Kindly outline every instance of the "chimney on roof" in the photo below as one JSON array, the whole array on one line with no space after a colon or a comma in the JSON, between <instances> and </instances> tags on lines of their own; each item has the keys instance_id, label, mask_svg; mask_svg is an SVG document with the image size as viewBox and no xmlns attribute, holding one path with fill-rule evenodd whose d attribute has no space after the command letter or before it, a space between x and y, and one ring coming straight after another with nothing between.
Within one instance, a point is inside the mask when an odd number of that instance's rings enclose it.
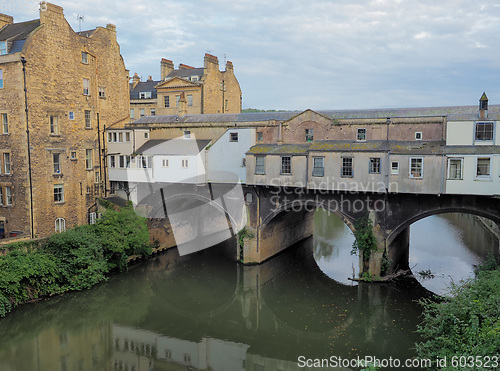
<instances>
[{"instance_id":1,"label":"chimney on roof","mask_svg":"<svg viewBox=\"0 0 500 371\"><path fill-rule=\"evenodd\" d=\"M152 76L148 76L148 80L146 81L151 82L153 81Z\"/></svg>"},{"instance_id":2,"label":"chimney on roof","mask_svg":"<svg viewBox=\"0 0 500 371\"><path fill-rule=\"evenodd\" d=\"M226 64L226 71L233 71L234 67L233 68L233 63L231 61L227 61Z\"/></svg>"},{"instance_id":3,"label":"chimney on roof","mask_svg":"<svg viewBox=\"0 0 500 371\"><path fill-rule=\"evenodd\" d=\"M63 8L57 5L43 1L40 4L40 24L50 24L55 25L60 24L65 22L64 17Z\"/></svg>"},{"instance_id":4,"label":"chimney on roof","mask_svg":"<svg viewBox=\"0 0 500 371\"><path fill-rule=\"evenodd\" d=\"M0 28L2 28L6 25L11 24L13 23L14 19L13 17L5 14L0 13Z\"/></svg>"},{"instance_id":5,"label":"chimney on roof","mask_svg":"<svg viewBox=\"0 0 500 371\"><path fill-rule=\"evenodd\" d=\"M187 101L184 92L181 92L179 101L178 102L179 116L181 117L187 114Z\"/></svg>"},{"instance_id":6,"label":"chimney on roof","mask_svg":"<svg viewBox=\"0 0 500 371\"><path fill-rule=\"evenodd\" d=\"M488 99L484 91L483 94L480 99L479 102L479 118L482 119L487 119L488 117Z\"/></svg>"},{"instance_id":7,"label":"chimney on roof","mask_svg":"<svg viewBox=\"0 0 500 371\"><path fill-rule=\"evenodd\" d=\"M207 69L211 67L213 68L213 67L217 68L218 71L219 67L218 57L217 59L217 57L210 54L206 53L204 59L204 68Z\"/></svg>"},{"instance_id":8,"label":"chimney on roof","mask_svg":"<svg viewBox=\"0 0 500 371\"><path fill-rule=\"evenodd\" d=\"M137 85L139 81L140 83L140 78L137 73L134 73L134 76L132 78L132 89L134 89Z\"/></svg>"},{"instance_id":9,"label":"chimney on roof","mask_svg":"<svg viewBox=\"0 0 500 371\"><path fill-rule=\"evenodd\" d=\"M172 61L164 58L162 58L161 63L161 80L163 81L174 69L174 65Z\"/></svg>"}]
</instances>

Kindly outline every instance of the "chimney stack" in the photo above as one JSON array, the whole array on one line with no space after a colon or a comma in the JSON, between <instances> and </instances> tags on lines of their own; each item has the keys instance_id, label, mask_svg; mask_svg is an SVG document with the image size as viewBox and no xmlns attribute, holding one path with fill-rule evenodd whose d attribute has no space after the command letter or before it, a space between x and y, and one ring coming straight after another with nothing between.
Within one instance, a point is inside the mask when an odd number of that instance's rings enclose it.
<instances>
[{"instance_id":1,"label":"chimney stack","mask_svg":"<svg viewBox=\"0 0 500 371\"><path fill-rule=\"evenodd\" d=\"M488 99L484 91L483 94L480 99L479 102L479 118L482 119L487 119L488 117Z\"/></svg>"},{"instance_id":2,"label":"chimney stack","mask_svg":"<svg viewBox=\"0 0 500 371\"><path fill-rule=\"evenodd\" d=\"M174 69L174 65L172 61L164 58L162 58L161 63L161 80L163 81Z\"/></svg>"},{"instance_id":3,"label":"chimney stack","mask_svg":"<svg viewBox=\"0 0 500 371\"><path fill-rule=\"evenodd\" d=\"M218 58L217 57L210 54L206 53L204 59L204 68L206 69L210 67L214 67L218 69L217 70L219 69L219 65Z\"/></svg>"},{"instance_id":4,"label":"chimney stack","mask_svg":"<svg viewBox=\"0 0 500 371\"><path fill-rule=\"evenodd\" d=\"M178 108L179 112L179 116L181 117L187 114L187 102L184 91L183 93L182 91L180 97L178 104L179 104Z\"/></svg>"},{"instance_id":5,"label":"chimney stack","mask_svg":"<svg viewBox=\"0 0 500 371\"><path fill-rule=\"evenodd\" d=\"M13 17L5 14L1 14L0 12L0 28L3 28L5 25L12 24L14 20Z\"/></svg>"},{"instance_id":6,"label":"chimney stack","mask_svg":"<svg viewBox=\"0 0 500 371\"><path fill-rule=\"evenodd\" d=\"M132 78L132 89L134 89L137 85L139 81L140 83L140 78L137 73L134 73L134 76Z\"/></svg>"}]
</instances>

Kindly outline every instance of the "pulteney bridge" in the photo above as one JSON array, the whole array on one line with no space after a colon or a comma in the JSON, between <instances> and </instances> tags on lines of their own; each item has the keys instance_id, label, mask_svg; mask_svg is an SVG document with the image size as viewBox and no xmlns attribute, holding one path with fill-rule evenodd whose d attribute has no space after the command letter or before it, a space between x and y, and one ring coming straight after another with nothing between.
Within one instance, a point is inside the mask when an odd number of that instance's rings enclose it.
<instances>
[{"instance_id":1,"label":"pulteney bridge","mask_svg":"<svg viewBox=\"0 0 500 371\"><path fill-rule=\"evenodd\" d=\"M244 264L259 264L271 258L287 248L313 234L313 212L318 208L337 214L354 233L356 220L368 214L373 224L373 230L377 243L377 251L373 252L363 271L376 275L409 268L409 233L411 224L423 218L436 214L458 212L485 217L500 225L500 198L477 195L471 195L388 193L317 190L293 187L246 186L239 184L221 184L209 183L203 186L183 184L162 184L156 183L149 196L138 205L149 218L153 238L164 247L178 246L181 255L203 249L239 235L231 255ZM382 272L382 261L390 263Z\"/></svg>"},{"instance_id":2,"label":"pulteney bridge","mask_svg":"<svg viewBox=\"0 0 500 371\"><path fill-rule=\"evenodd\" d=\"M355 220L368 214L373 223L373 229L377 242L378 250L372 254L369 263L369 273L379 275L381 271L383 256L387 256L389 263L385 273L390 273L400 269L409 269L409 233L411 224L428 216L444 213L466 213L485 217L500 225L500 198L476 195L381 193L360 193L332 191L312 190L297 188L255 186L245 188L245 196L248 215L247 228L252 231L251 238L246 239L241 252L241 261L247 264L263 262L300 240L311 235L313 231L312 220L314 211L319 207L336 214L354 231Z\"/></svg>"}]
</instances>

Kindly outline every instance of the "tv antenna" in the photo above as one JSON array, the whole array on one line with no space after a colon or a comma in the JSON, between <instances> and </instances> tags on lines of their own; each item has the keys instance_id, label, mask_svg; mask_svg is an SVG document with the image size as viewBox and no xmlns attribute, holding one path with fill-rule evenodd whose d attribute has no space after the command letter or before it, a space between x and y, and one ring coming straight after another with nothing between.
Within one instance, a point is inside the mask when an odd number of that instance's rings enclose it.
<instances>
[{"instance_id":1,"label":"tv antenna","mask_svg":"<svg viewBox=\"0 0 500 371\"><path fill-rule=\"evenodd\" d=\"M82 29L82 23L84 20L84 15L79 15L78 13L77 18L77 19L79 23L79 30L81 33Z\"/></svg>"}]
</instances>

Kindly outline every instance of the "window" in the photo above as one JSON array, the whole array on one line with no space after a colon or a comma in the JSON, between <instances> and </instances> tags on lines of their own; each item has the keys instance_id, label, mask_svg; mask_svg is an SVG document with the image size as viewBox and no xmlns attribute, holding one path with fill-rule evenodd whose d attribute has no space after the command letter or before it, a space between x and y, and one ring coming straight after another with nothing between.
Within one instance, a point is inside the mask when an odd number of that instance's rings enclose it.
<instances>
[{"instance_id":1,"label":"window","mask_svg":"<svg viewBox=\"0 0 500 371\"><path fill-rule=\"evenodd\" d=\"M349 157L342 157L342 164L341 173L341 177L353 177L353 158Z\"/></svg>"},{"instance_id":2,"label":"window","mask_svg":"<svg viewBox=\"0 0 500 371\"><path fill-rule=\"evenodd\" d=\"M89 84L89 79L85 78L83 78L83 94L85 95L89 95L89 88L90 82Z\"/></svg>"},{"instance_id":3,"label":"window","mask_svg":"<svg viewBox=\"0 0 500 371\"><path fill-rule=\"evenodd\" d=\"M448 161L448 179L462 179L462 167L463 159L459 158L450 158Z\"/></svg>"},{"instance_id":4,"label":"window","mask_svg":"<svg viewBox=\"0 0 500 371\"><path fill-rule=\"evenodd\" d=\"M144 139L148 139L149 138L149 134L150 133L146 132L144 134Z\"/></svg>"},{"instance_id":5,"label":"window","mask_svg":"<svg viewBox=\"0 0 500 371\"><path fill-rule=\"evenodd\" d=\"M7 113L2 113L1 116L2 122L3 134L8 134L9 132L8 120Z\"/></svg>"},{"instance_id":6,"label":"window","mask_svg":"<svg viewBox=\"0 0 500 371\"><path fill-rule=\"evenodd\" d=\"M118 141L117 137L117 133L115 132L113 132L112 135L113 142L117 142Z\"/></svg>"},{"instance_id":7,"label":"window","mask_svg":"<svg viewBox=\"0 0 500 371\"><path fill-rule=\"evenodd\" d=\"M225 102L224 110L227 111L228 109L228 99L226 99Z\"/></svg>"},{"instance_id":8,"label":"window","mask_svg":"<svg viewBox=\"0 0 500 371\"><path fill-rule=\"evenodd\" d=\"M281 159L281 174L287 175L291 175L291 157L289 156L282 156Z\"/></svg>"},{"instance_id":9,"label":"window","mask_svg":"<svg viewBox=\"0 0 500 371\"><path fill-rule=\"evenodd\" d=\"M54 174L60 174L61 172L61 163L60 161L61 157L59 153L53 153L53 166Z\"/></svg>"},{"instance_id":10,"label":"window","mask_svg":"<svg viewBox=\"0 0 500 371\"><path fill-rule=\"evenodd\" d=\"M422 132L415 132L415 140L422 140Z\"/></svg>"},{"instance_id":11,"label":"window","mask_svg":"<svg viewBox=\"0 0 500 371\"><path fill-rule=\"evenodd\" d=\"M55 221L55 232L57 233L61 233L65 231L66 229L65 223L65 219L63 218L57 218Z\"/></svg>"},{"instance_id":12,"label":"window","mask_svg":"<svg viewBox=\"0 0 500 371\"><path fill-rule=\"evenodd\" d=\"M130 156L125 156L125 166L126 168L130 168L131 158Z\"/></svg>"},{"instance_id":13,"label":"window","mask_svg":"<svg viewBox=\"0 0 500 371\"><path fill-rule=\"evenodd\" d=\"M324 157L313 157L313 167L312 176L321 177L325 176L324 175Z\"/></svg>"},{"instance_id":14,"label":"window","mask_svg":"<svg viewBox=\"0 0 500 371\"><path fill-rule=\"evenodd\" d=\"M89 213L89 224L95 224L96 220L96 216L97 216L96 212L93 212Z\"/></svg>"},{"instance_id":15,"label":"window","mask_svg":"<svg viewBox=\"0 0 500 371\"><path fill-rule=\"evenodd\" d=\"M174 96L176 97L176 107L179 107L179 103L180 99L181 96L179 95Z\"/></svg>"},{"instance_id":16,"label":"window","mask_svg":"<svg viewBox=\"0 0 500 371\"><path fill-rule=\"evenodd\" d=\"M188 94L187 96L187 100L188 106L193 106L193 95Z\"/></svg>"},{"instance_id":17,"label":"window","mask_svg":"<svg viewBox=\"0 0 500 371\"><path fill-rule=\"evenodd\" d=\"M70 157L73 161L74 160L77 158L77 153L76 151L72 151L70 155Z\"/></svg>"},{"instance_id":18,"label":"window","mask_svg":"<svg viewBox=\"0 0 500 371\"><path fill-rule=\"evenodd\" d=\"M91 111L89 110L85 110L85 128L91 128Z\"/></svg>"},{"instance_id":19,"label":"window","mask_svg":"<svg viewBox=\"0 0 500 371\"><path fill-rule=\"evenodd\" d=\"M145 115L145 109L140 109L140 117L144 117Z\"/></svg>"},{"instance_id":20,"label":"window","mask_svg":"<svg viewBox=\"0 0 500 371\"><path fill-rule=\"evenodd\" d=\"M54 202L58 203L59 202L64 202L64 189L62 184L58 184L54 185Z\"/></svg>"},{"instance_id":21,"label":"window","mask_svg":"<svg viewBox=\"0 0 500 371\"><path fill-rule=\"evenodd\" d=\"M169 160L167 159L163 159L162 162L162 167L168 167L169 165Z\"/></svg>"},{"instance_id":22,"label":"window","mask_svg":"<svg viewBox=\"0 0 500 371\"><path fill-rule=\"evenodd\" d=\"M423 176L423 158L410 158L410 168L409 177L412 178L422 178Z\"/></svg>"},{"instance_id":23,"label":"window","mask_svg":"<svg viewBox=\"0 0 500 371\"><path fill-rule=\"evenodd\" d=\"M358 128L357 131L357 141L366 141L366 129L364 128Z\"/></svg>"},{"instance_id":24,"label":"window","mask_svg":"<svg viewBox=\"0 0 500 371\"><path fill-rule=\"evenodd\" d=\"M126 132L125 134L125 138L126 142L130 142L130 132Z\"/></svg>"},{"instance_id":25,"label":"window","mask_svg":"<svg viewBox=\"0 0 500 371\"><path fill-rule=\"evenodd\" d=\"M381 159L379 158L370 158L369 163L369 173L372 174L380 174L381 172Z\"/></svg>"},{"instance_id":26,"label":"window","mask_svg":"<svg viewBox=\"0 0 500 371\"><path fill-rule=\"evenodd\" d=\"M183 159L182 162L182 168L188 168L189 164L188 160L187 159Z\"/></svg>"},{"instance_id":27,"label":"window","mask_svg":"<svg viewBox=\"0 0 500 371\"><path fill-rule=\"evenodd\" d=\"M5 204L10 206L11 205L13 204L12 191L12 187L10 186L6 186L5 189L6 197Z\"/></svg>"},{"instance_id":28,"label":"window","mask_svg":"<svg viewBox=\"0 0 500 371\"><path fill-rule=\"evenodd\" d=\"M151 92L140 92L139 95L139 99L150 99L151 97Z\"/></svg>"},{"instance_id":29,"label":"window","mask_svg":"<svg viewBox=\"0 0 500 371\"><path fill-rule=\"evenodd\" d=\"M257 141L263 141L263 132L257 132Z\"/></svg>"},{"instance_id":30,"label":"window","mask_svg":"<svg viewBox=\"0 0 500 371\"><path fill-rule=\"evenodd\" d=\"M0 41L0 55L4 55L7 54L7 43L6 41L2 41L1 43Z\"/></svg>"},{"instance_id":31,"label":"window","mask_svg":"<svg viewBox=\"0 0 500 371\"><path fill-rule=\"evenodd\" d=\"M489 141L493 141L494 125L493 123L476 123L475 138L475 140L482 141L480 140Z\"/></svg>"},{"instance_id":32,"label":"window","mask_svg":"<svg viewBox=\"0 0 500 371\"><path fill-rule=\"evenodd\" d=\"M477 161L477 165L476 178L490 178L490 158L478 158Z\"/></svg>"},{"instance_id":33,"label":"window","mask_svg":"<svg viewBox=\"0 0 500 371\"><path fill-rule=\"evenodd\" d=\"M197 76L191 76L190 79L192 82L197 82L199 79L199 77Z\"/></svg>"},{"instance_id":34,"label":"window","mask_svg":"<svg viewBox=\"0 0 500 371\"><path fill-rule=\"evenodd\" d=\"M3 205L3 187L0 186L0 205Z\"/></svg>"},{"instance_id":35,"label":"window","mask_svg":"<svg viewBox=\"0 0 500 371\"><path fill-rule=\"evenodd\" d=\"M169 96L164 96L164 106L165 108L169 108L170 107Z\"/></svg>"},{"instance_id":36,"label":"window","mask_svg":"<svg viewBox=\"0 0 500 371\"><path fill-rule=\"evenodd\" d=\"M4 87L3 72L2 68L1 70L0 68L0 89Z\"/></svg>"},{"instance_id":37,"label":"window","mask_svg":"<svg viewBox=\"0 0 500 371\"><path fill-rule=\"evenodd\" d=\"M190 131L186 130L183 133L183 138L186 139L190 139L191 134Z\"/></svg>"},{"instance_id":38,"label":"window","mask_svg":"<svg viewBox=\"0 0 500 371\"><path fill-rule=\"evenodd\" d=\"M92 149L86 149L86 169L92 169Z\"/></svg>"},{"instance_id":39,"label":"window","mask_svg":"<svg viewBox=\"0 0 500 371\"><path fill-rule=\"evenodd\" d=\"M119 158L119 167L121 168L125 168L125 156L120 155Z\"/></svg>"},{"instance_id":40,"label":"window","mask_svg":"<svg viewBox=\"0 0 500 371\"><path fill-rule=\"evenodd\" d=\"M95 182L96 184L100 183L100 174L99 172L95 172Z\"/></svg>"},{"instance_id":41,"label":"window","mask_svg":"<svg viewBox=\"0 0 500 371\"><path fill-rule=\"evenodd\" d=\"M256 156L255 174L259 174L261 175L265 174L265 156Z\"/></svg>"},{"instance_id":42,"label":"window","mask_svg":"<svg viewBox=\"0 0 500 371\"><path fill-rule=\"evenodd\" d=\"M3 157L4 163L4 168L5 174L10 174L11 172L11 168L10 153L4 153Z\"/></svg>"},{"instance_id":43,"label":"window","mask_svg":"<svg viewBox=\"0 0 500 371\"><path fill-rule=\"evenodd\" d=\"M68 113L68 117L70 120L74 120L75 119L74 112L75 111L69 111Z\"/></svg>"},{"instance_id":44,"label":"window","mask_svg":"<svg viewBox=\"0 0 500 371\"><path fill-rule=\"evenodd\" d=\"M87 64L88 64L88 53L86 52L82 52L82 63Z\"/></svg>"},{"instance_id":45,"label":"window","mask_svg":"<svg viewBox=\"0 0 500 371\"><path fill-rule=\"evenodd\" d=\"M119 143L123 142L123 133L121 132L119 133L118 134L118 142L121 142Z\"/></svg>"},{"instance_id":46,"label":"window","mask_svg":"<svg viewBox=\"0 0 500 371\"><path fill-rule=\"evenodd\" d=\"M115 156L116 155L110 155L109 158L109 164L110 168L114 168L116 167Z\"/></svg>"},{"instance_id":47,"label":"window","mask_svg":"<svg viewBox=\"0 0 500 371\"><path fill-rule=\"evenodd\" d=\"M306 142L313 141L313 129L305 129L305 140Z\"/></svg>"},{"instance_id":48,"label":"window","mask_svg":"<svg viewBox=\"0 0 500 371\"><path fill-rule=\"evenodd\" d=\"M156 111L155 108L151 108L150 113L151 116L155 116L156 115Z\"/></svg>"},{"instance_id":49,"label":"window","mask_svg":"<svg viewBox=\"0 0 500 371\"><path fill-rule=\"evenodd\" d=\"M103 87L99 87L99 89L98 94L99 98L105 98L105 88Z\"/></svg>"},{"instance_id":50,"label":"window","mask_svg":"<svg viewBox=\"0 0 500 371\"><path fill-rule=\"evenodd\" d=\"M50 115L49 117L50 129L50 134L53 135L57 135L59 134L58 121L58 117L53 115Z\"/></svg>"},{"instance_id":51,"label":"window","mask_svg":"<svg viewBox=\"0 0 500 371\"><path fill-rule=\"evenodd\" d=\"M396 161L392 161L391 164L391 174L394 175L398 175L399 173L399 162Z\"/></svg>"},{"instance_id":52,"label":"window","mask_svg":"<svg viewBox=\"0 0 500 371\"><path fill-rule=\"evenodd\" d=\"M230 142L238 142L238 133L230 133Z\"/></svg>"},{"instance_id":53,"label":"window","mask_svg":"<svg viewBox=\"0 0 500 371\"><path fill-rule=\"evenodd\" d=\"M130 118L133 119L135 118L135 112L133 108L131 108L130 111Z\"/></svg>"}]
</instances>

